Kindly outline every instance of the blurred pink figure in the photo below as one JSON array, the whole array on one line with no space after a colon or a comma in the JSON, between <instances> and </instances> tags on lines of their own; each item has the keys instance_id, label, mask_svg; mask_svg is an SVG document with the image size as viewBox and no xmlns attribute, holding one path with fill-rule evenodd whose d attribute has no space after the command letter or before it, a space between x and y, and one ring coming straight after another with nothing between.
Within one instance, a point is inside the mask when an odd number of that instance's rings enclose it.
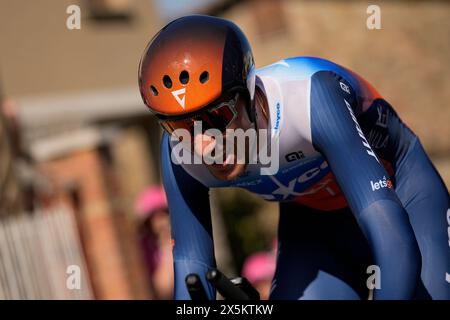
<instances>
[{"instance_id":1,"label":"blurred pink figure","mask_svg":"<svg viewBox=\"0 0 450 320\"><path fill-rule=\"evenodd\" d=\"M162 187L156 186L152 186L140 193L137 199L136 204L136 212L141 218L145 219L152 215L156 211L160 209L167 210L167 201L165 193Z\"/></svg>"},{"instance_id":2,"label":"blurred pink figure","mask_svg":"<svg viewBox=\"0 0 450 320\"><path fill-rule=\"evenodd\" d=\"M173 269L172 250L170 228L170 222L166 197L163 188L155 185L144 190L137 198L135 205L135 211L141 221L140 226L140 241L144 259L150 281L150 286L156 299L172 299L173 281Z\"/></svg>"},{"instance_id":3,"label":"blurred pink figure","mask_svg":"<svg viewBox=\"0 0 450 320\"><path fill-rule=\"evenodd\" d=\"M247 258L244 263L242 271L242 276L248 279L251 284L257 289L260 294L261 300L268 300L271 286L272 279L275 272L276 260L274 252L270 251L271 252L259 252L252 255Z\"/></svg>"}]
</instances>

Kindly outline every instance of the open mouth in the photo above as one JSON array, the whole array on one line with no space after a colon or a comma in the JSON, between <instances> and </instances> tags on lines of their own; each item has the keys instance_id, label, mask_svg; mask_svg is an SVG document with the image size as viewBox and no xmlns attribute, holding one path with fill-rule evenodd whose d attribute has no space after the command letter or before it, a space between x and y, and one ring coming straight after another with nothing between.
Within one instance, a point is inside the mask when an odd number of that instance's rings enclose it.
<instances>
[{"instance_id":1,"label":"open mouth","mask_svg":"<svg viewBox=\"0 0 450 320\"><path fill-rule=\"evenodd\" d=\"M215 163L211 164L212 167L217 169L224 170L222 171L227 170L232 167L233 167L235 163L234 162L235 157L234 154L231 154L227 156L225 160L222 164L218 163ZM225 157L225 154L222 156Z\"/></svg>"}]
</instances>

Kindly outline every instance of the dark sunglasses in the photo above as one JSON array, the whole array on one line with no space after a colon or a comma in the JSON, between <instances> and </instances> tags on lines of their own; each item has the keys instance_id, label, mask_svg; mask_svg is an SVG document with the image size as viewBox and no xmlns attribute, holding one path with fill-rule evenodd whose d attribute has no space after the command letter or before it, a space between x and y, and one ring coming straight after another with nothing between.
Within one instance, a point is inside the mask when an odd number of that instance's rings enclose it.
<instances>
[{"instance_id":1,"label":"dark sunglasses","mask_svg":"<svg viewBox=\"0 0 450 320\"><path fill-rule=\"evenodd\" d=\"M236 105L240 94L237 92L232 99L214 103L204 108L199 112L197 112L189 116L181 118L169 117L165 119L159 118L159 122L165 131L171 134L178 129L187 129L193 136L194 130L195 121L202 121L202 132L203 132L209 129L217 129L223 132L237 116Z\"/></svg>"}]
</instances>

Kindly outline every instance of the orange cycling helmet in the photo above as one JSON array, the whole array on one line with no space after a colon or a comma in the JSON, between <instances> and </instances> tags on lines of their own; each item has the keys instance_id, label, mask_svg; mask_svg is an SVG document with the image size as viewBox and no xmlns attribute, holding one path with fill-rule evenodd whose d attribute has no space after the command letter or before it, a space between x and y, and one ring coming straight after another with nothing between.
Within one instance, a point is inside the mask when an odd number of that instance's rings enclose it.
<instances>
[{"instance_id":1,"label":"orange cycling helmet","mask_svg":"<svg viewBox=\"0 0 450 320\"><path fill-rule=\"evenodd\" d=\"M254 77L254 58L248 40L238 26L231 22L222 18L200 15L192 15L179 18L169 23L158 32L148 44L142 56L139 67L139 87L144 102L155 115L161 120L184 118L197 115L198 111L216 102L220 102L222 97L227 94L227 98L233 97L235 92L244 92L250 103L254 90L254 80L248 79Z\"/></svg>"}]
</instances>

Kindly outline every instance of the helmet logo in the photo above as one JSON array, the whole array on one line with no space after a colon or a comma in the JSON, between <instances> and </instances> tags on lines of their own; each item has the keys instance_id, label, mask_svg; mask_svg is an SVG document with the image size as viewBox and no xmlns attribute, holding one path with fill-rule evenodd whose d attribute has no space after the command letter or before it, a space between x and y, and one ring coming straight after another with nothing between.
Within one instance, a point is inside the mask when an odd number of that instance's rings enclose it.
<instances>
[{"instance_id":1,"label":"helmet logo","mask_svg":"<svg viewBox=\"0 0 450 320\"><path fill-rule=\"evenodd\" d=\"M185 88L181 88L183 89L175 90L171 92L174 97L176 100L184 110L185 108L185 94L186 90ZM181 94L183 96L180 98Z\"/></svg>"}]
</instances>

